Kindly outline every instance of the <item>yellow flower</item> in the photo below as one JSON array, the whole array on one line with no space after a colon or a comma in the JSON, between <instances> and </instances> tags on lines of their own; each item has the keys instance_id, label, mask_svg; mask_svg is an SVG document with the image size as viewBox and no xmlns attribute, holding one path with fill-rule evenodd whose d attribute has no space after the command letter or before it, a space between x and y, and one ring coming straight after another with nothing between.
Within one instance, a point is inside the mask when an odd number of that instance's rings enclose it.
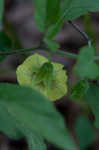
<instances>
[{"instance_id":1,"label":"yellow flower","mask_svg":"<svg viewBox=\"0 0 99 150\"><path fill-rule=\"evenodd\" d=\"M47 58L38 54L34 54L34 55L28 57L23 63L24 64L19 65L16 72L17 76L17 79L20 85L26 86L37 89L38 90L46 96L51 100L54 101L61 98L62 97L67 93L67 86L66 81L67 83L67 77L66 72L67 71L63 70L63 65L58 63L49 63Z\"/></svg>"}]
</instances>

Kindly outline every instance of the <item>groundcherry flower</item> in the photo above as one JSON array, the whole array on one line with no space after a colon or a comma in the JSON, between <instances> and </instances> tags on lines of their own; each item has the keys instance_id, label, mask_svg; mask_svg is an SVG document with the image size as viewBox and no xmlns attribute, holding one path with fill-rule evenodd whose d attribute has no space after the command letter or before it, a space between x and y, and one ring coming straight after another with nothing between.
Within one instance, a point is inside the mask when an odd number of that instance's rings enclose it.
<instances>
[{"instance_id":1,"label":"groundcherry flower","mask_svg":"<svg viewBox=\"0 0 99 150\"><path fill-rule=\"evenodd\" d=\"M65 69L64 71L63 68L64 66L61 64L53 62L50 63L47 58L36 53L36 54L33 55L28 57L23 63L24 64L19 65L16 72L17 76L18 83L23 86L26 86L37 89L38 90L48 98L49 100L54 101L61 98L62 97L67 93L67 77Z\"/></svg>"}]
</instances>

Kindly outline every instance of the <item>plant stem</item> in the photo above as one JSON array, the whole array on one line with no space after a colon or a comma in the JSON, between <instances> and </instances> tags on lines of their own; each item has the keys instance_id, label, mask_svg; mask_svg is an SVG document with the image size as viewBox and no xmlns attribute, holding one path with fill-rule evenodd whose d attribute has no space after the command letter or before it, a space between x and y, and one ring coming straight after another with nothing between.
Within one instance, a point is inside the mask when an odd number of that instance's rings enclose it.
<instances>
[{"instance_id":1,"label":"plant stem","mask_svg":"<svg viewBox=\"0 0 99 150\"><path fill-rule=\"evenodd\" d=\"M1 57L2 56L7 55L11 55L18 54L26 52L27 53L34 50L43 50L41 49L46 50L51 53L51 52L55 54L62 55L62 56L74 59L77 59L78 57L78 55L76 54L71 53L64 51L57 49L59 50L49 51L45 46L45 48L41 46L35 46L35 47L23 49L14 50L9 52L0 52ZM99 56L95 56L94 58L95 62L97 60L99 60Z\"/></svg>"},{"instance_id":2,"label":"plant stem","mask_svg":"<svg viewBox=\"0 0 99 150\"><path fill-rule=\"evenodd\" d=\"M95 35L93 29L91 18L90 14L88 13L84 15L83 18L84 25L85 31L91 39L93 47L96 48L96 40Z\"/></svg>"},{"instance_id":3,"label":"plant stem","mask_svg":"<svg viewBox=\"0 0 99 150\"><path fill-rule=\"evenodd\" d=\"M40 50L42 48L38 46L35 46L35 47L23 49L14 50L9 52L0 52L0 55L9 55L18 54L31 51L34 50Z\"/></svg>"},{"instance_id":4,"label":"plant stem","mask_svg":"<svg viewBox=\"0 0 99 150\"><path fill-rule=\"evenodd\" d=\"M71 21L68 21L68 23L72 25L76 30L77 31L85 38L88 42L89 47L91 47L92 43L91 40L87 34L88 33L86 33L79 28L79 26L78 26Z\"/></svg>"},{"instance_id":5,"label":"plant stem","mask_svg":"<svg viewBox=\"0 0 99 150\"><path fill-rule=\"evenodd\" d=\"M53 53L64 56L64 57L68 57L73 59L77 59L78 56L75 54L64 51L60 50L53 50L55 51L50 51Z\"/></svg>"},{"instance_id":6,"label":"plant stem","mask_svg":"<svg viewBox=\"0 0 99 150\"><path fill-rule=\"evenodd\" d=\"M26 52L26 53L31 51L34 50L39 50L44 49L48 51L46 52L48 52L52 53L50 52L57 54L67 57L74 59L77 59L77 55L72 53L61 51L63 50L58 50L50 51L46 48L43 47L43 48L40 46L36 46L34 47L25 49L21 49L15 50L8 52L0 52L0 54L1 56L6 55L11 55L18 54Z\"/></svg>"}]
</instances>

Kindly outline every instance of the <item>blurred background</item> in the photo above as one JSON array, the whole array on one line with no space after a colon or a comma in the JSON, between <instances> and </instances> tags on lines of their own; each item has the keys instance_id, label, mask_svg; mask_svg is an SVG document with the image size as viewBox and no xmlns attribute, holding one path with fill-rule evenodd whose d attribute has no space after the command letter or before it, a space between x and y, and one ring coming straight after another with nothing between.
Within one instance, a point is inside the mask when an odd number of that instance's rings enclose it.
<instances>
[{"instance_id":1,"label":"blurred background","mask_svg":"<svg viewBox=\"0 0 99 150\"><path fill-rule=\"evenodd\" d=\"M4 31L6 31L12 39L15 45L15 49L25 48L29 48L31 47L39 44L43 37L43 35L37 28L34 22L34 8L32 0L5 0L4 21ZM57 40L60 45L60 48L65 51L73 52L74 53L78 53L80 48L83 46L87 45L87 40L86 40L67 22L65 22L62 27L61 31L59 33L55 38L56 42ZM8 55L4 61L0 63L0 82L4 82L17 83L16 76L16 67L23 62L23 61L27 56L27 54L19 54L15 55ZM71 101L70 101L68 97L65 97L55 103L55 105L57 109L63 116L71 133L75 140L75 134L73 130L73 125L77 116L79 116L82 112L82 108L77 104ZM99 12L95 13L91 13L90 16L90 27L88 27L88 19L86 15L79 18L73 21L75 23L84 31L88 32L89 36L91 36L95 46L97 55L99 54L99 50L98 52L99 46ZM52 56L52 60L60 63L64 64L65 68L67 71L68 76L69 80L73 83L75 83L76 79L75 75L72 71L72 69L76 62L73 60L68 58L53 54ZM22 140L17 142L13 141L10 140L10 143L9 150L21 150L26 148L27 149L26 143ZM99 141L95 141L88 149L89 150L99 150ZM59 149L55 148L52 144L47 143L48 150L57 150ZM40 51L41 55L46 55L44 51ZM91 115L90 118L92 120L95 118ZM89 30L91 31L89 34ZM29 53L32 54L33 52Z\"/></svg>"}]
</instances>

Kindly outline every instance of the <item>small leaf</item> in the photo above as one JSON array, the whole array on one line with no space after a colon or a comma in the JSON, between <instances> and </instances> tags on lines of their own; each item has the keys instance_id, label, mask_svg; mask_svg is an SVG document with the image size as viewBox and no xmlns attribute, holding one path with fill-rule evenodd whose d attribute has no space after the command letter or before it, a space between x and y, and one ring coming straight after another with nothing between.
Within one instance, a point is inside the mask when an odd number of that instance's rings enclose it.
<instances>
[{"instance_id":1,"label":"small leaf","mask_svg":"<svg viewBox=\"0 0 99 150\"><path fill-rule=\"evenodd\" d=\"M45 31L45 27L46 15L46 0L40 0L42 1L37 0L33 0L33 3L35 8L35 12L34 16L35 22L40 31L43 32Z\"/></svg>"},{"instance_id":2,"label":"small leaf","mask_svg":"<svg viewBox=\"0 0 99 150\"><path fill-rule=\"evenodd\" d=\"M87 91L89 86L88 81L86 80L80 80L80 81L76 83L76 84L72 86L71 91L71 97L76 100L79 100L80 102L80 100L84 95Z\"/></svg>"},{"instance_id":3,"label":"small leaf","mask_svg":"<svg viewBox=\"0 0 99 150\"><path fill-rule=\"evenodd\" d=\"M76 121L75 125L74 129L75 127L75 132L78 139L79 145L81 150L83 150L87 149L90 144L95 140L96 135L95 131L92 126L90 122L86 117L82 116L80 116Z\"/></svg>"},{"instance_id":4,"label":"small leaf","mask_svg":"<svg viewBox=\"0 0 99 150\"><path fill-rule=\"evenodd\" d=\"M0 52L4 52L2 53L8 52L12 49L13 45L13 43L11 39L9 37L5 32L0 32ZM0 61L2 61L6 56L7 55L3 56L0 56Z\"/></svg>"},{"instance_id":5,"label":"small leaf","mask_svg":"<svg viewBox=\"0 0 99 150\"><path fill-rule=\"evenodd\" d=\"M61 21L57 20L60 18L60 0L44 0L40 1L36 0L33 0L33 1L35 8L35 14L34 16L35 22L37 26L41 32L45 32L46 30L47 34L46 32L47 36L46 34L47 37L52 37L56 35L59 31L61 27L63 20Z\"/></svg>"},{"instance_id":6,"label":"small leaf","mask_svg":"<svg viewBox=\"0 0 99 150\"><path fill-rule=\"evenodd\" d=\"M43 21L42 17L40 16L38 11L36 11L34 17L34 19L35 23L40 31L43 32L45 31L45 23Z\"/></svg>"},{"instance_id":7,"label":"small leaf","mask_svg":"<svg viewBox=\"0 0 99 150\"><path fill-rule=\"evenodd\" d=\"M63 19L61 20L60 18L60 20L55 23L57 24L55 24L48 28L48 29L45 36L46 38L51 39L57 35L57 34L61 29L63 23Z\"/></svg>"},{"instance_id":8,"label":"small leaf","mask_svg":"<svg viewBox=\"0 0 99 150\"><path fill-rule=\"evenodd\" d=\"M76 150L76 148L68 131L65 126L64 121L60 114L57 112L52 103L48 100L42 95L38 92L32 89L24 87L21 87L17 85L9 84L2 84L1 82L0 87L0 108L1 106L6 109L9 115L13 116L13 118L17 123L18 128L23 132L27 129L32 133L34 132L37 133L44 138L49 141L64 149L72 150Z\"/></svg>"},{"instance_id":9,"label":"small leaf","mask_svg":"<svg viewBox=\"0 0 99 150\"><path fill-rule=\"evenodd\" d=\"M48 39L44 39L44 41L47 45L49 49L49 50L54 51L58 49L59 49L59 44L55 41L53 41Z\"/></svg>"},{"instance_id":10,"label":"small leaf","mask_svg":"<svg viewBox=\"0 0 99 150\"><path fill-rule=\"evenodd\" d=\"M92 48L86 47L85 47L81 49L78 57L78 61L76 67L75 66L75 71L79 77L84 78L93 79L97 79L95 78L99 77L99 67L94 61L94 52L95 52L94 48L90 47Z\"/></svg>"},{"instance_id":11,"label":"small leaf","mask_svg":"<svg viewBox=\"0 0 99 150\"><path fill-rule=\"evenodd\" d=\"M98 129L99 127L99 86L95 86L94 84L90 84L90 86L86 94L85 93L85 98L87 102L92 110L92 111L95 116L95 124Z\"/></svg>"},{"instance_id":12,"label":"small leaf","mask_svg":"<svg viewBox=\"0 0 99 150\"><path fill-rule=\"evenodd\" d=\"M47 0L47 5L46 10L47 8L46 15L47 13L46 20L46 26L49 26L55 24L57 22L60 15L60 2L62 1L58 0L53 0L55 1L51 0ZM53 16L53 14L54 14L54 15Z\"/></svg>"}]
</instances>

